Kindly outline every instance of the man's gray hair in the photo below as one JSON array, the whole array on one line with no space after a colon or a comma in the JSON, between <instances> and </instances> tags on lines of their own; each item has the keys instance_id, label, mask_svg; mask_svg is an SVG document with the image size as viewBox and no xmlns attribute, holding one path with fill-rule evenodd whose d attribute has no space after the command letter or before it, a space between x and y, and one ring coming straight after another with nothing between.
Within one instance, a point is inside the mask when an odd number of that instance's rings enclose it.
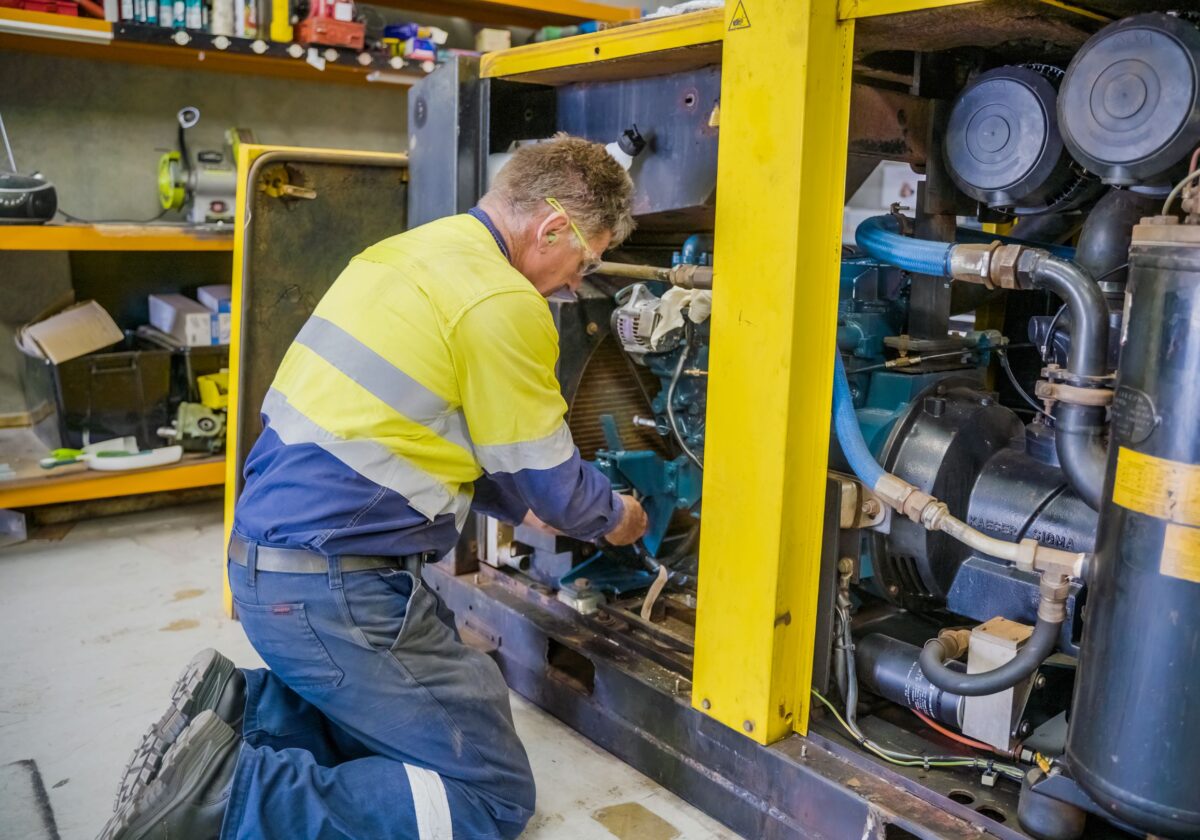
<instances>
[{"instance_id":1,"label":"man's gray hair","mask_svg":"<svg viewBox=\"0 0 1200 840\"><path fill-rule=\"evenodd\" d=\"M531 215L546 207L546 199L551 196L559 201L575 223L589 240L608 230L612 233L612 246L619 244L631 233L635 225L631 210L633 184L627 172L607 151L603 145L560 133L548 141L519 147L495 177L488 194L504 200L519 215Z\"/></svg>"}]
</instances>

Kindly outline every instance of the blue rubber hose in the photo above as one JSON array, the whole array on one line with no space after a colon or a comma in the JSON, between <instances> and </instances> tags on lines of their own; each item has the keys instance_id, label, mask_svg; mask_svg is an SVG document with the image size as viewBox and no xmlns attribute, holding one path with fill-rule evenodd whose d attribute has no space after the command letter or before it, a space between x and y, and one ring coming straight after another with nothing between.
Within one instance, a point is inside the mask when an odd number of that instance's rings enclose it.
<instances>
[{"instance_id":1,"label":"blue rubber hose","mask_svg":"<svg viewBox=\"0 0 1200 840\"><path fill-rule=\"evenodd\" d=\"M914 273L937 276L950 276L950 254L954 243L926 241L903 236L899 230L899 222L891 214L865 219L856 230L855 237L857 245L875 259Z\"/></svg>"},{"instance_id":2,"label":"blue rubber hose","mask_svg":"<svg viewBox=\"0 0 1200 840\"><path fill-rule=\"evenodd\" d=\"M834 424L836 436L848 463L855 474L869 489L874 489L885 472L872 455L862 434L854 408L844 367L839 353L835 352L835 366L833 396Z\"/></svg>"}]
</instances>

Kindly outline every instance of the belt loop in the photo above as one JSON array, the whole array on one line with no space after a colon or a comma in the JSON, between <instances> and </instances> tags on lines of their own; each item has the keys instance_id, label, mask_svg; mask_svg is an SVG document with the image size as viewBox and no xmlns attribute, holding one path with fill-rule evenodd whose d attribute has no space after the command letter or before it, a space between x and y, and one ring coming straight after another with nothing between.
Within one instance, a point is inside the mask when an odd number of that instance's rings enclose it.
<instances>
[{"instance_id":1,"label":"belt loop","mask_svg":"<svg viewBox=\"0 0 1200 840\"><path fill-rule=\"evenodd\" d=\"M343 588L342 571L340 557L335 555L331 555L327 557L328 569L329 585L331 589L335 590Z\"/></svg>"},{"instance_id":2,"label":"belt loop","mask_svg":"<svg viewBox=\"0 0 1200 840\"><path fill-rule=\"evenodd\" d=\"M256 585L257 564L258 556L258 542L251 540L246 540L246 562L248 586L253 589Z\"/></svg>"}]
</instances>

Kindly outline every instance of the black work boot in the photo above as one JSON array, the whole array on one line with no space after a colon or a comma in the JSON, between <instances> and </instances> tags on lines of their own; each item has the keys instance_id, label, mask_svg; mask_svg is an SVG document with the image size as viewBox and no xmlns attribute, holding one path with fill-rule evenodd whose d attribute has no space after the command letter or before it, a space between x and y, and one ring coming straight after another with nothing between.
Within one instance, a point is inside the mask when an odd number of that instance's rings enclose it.
<instances>
[{"instance_id":1,"label":"black work boot","mask_svg":"<svg viewBox=\"0 0 1200 840\"><path fill-rule=\"evenodd\" d=\"M182 837L191 840L214 840L219 837L241 744L241 738L212 710L204 710L199 713L183 731L164 757L158 777L138 796L126 802L104 827L98 840L175 840Z\"/></svg>"},{"instance_id":2,"label":"black work boot","mask_svg":"<svg viewBox=\"0 0 1200 840\"><path fill-rule=\"evenodd\" d=\"M160 719L150 727L133 753L125 768L114 805L114 813L126 802L140 794L157 775L165 754L191 720L203 710L212 710L237 733L241 735L245 701L245 678L229 659L213 649L205 649L193 657L173 686L170 704Z\"/></svg>"}]
</instances>

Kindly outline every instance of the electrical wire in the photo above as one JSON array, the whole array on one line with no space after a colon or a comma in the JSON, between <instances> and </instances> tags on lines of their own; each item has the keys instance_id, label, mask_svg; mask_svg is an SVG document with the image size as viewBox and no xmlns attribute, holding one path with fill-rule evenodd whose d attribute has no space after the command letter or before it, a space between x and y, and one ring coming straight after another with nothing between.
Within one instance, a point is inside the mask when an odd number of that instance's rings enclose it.
<instances>
[{"instance_id":1,"label":"electrical wire","mask_svg":"<svg viewBox=\"0 0 1200 840\"><path fill-rule=\"evenodd\" d=\"M1168 215L1169 208L1174 199L1182 193L1190 181L1200 176L1200 169L1193 169L1187 176L1176 185L1168 195L1162 207L1161 215Z\"/></svg>"},{"instance_id":2,"label":"electrical wire","mask_svg":"<svg viewBox=\"0 0 1200 840\"><path fill-rule=\"evenodd\" d=\"M703 470L703 462L690 448L680 430L676 419L674 407L674 395L692 344L692 333L690 327L685 323L686 342L678 361L669 384L666 396L666 408L670 427L678 443L685 454L695 465L699 469Z\"/></svg>"},{"instance_id":3,"label":"electrical wire","mask_svg":"<svg viewBox=\"0 0 1200 840\"><path fill-rule=\"evenodd\" d=\"M1037 412L1047 417L1053 417L1047 411L1028 394L1020 384L1011 368L1008 358L1007 349L997 351L1001 365L1014 389L1023 399L1027 403Z\"/></svg>"},{"instance_id":4,"label":"electrical wire","mask_svg":"<svg viewBox=\"0 0 1200 840\"><path fill-rule=\"evenodd\" d=\"M940 755L926 756L918 756L901 753L884 748L855 732L832 704L814 688L810 692L825 706L856 743L890 764L909 767L943 768L958 767L967 767L996 772L1016 781L1020 781L1025 774L1020 767L971 756Z\"/></svg>"},{"instance_id":5,"label":"electrical wire","mask_svg":"<svg viewBox=\"0 0 1200 840\"><path fill-rule=\"evenodd\" d=\"M946 728L923 713L915 709L910 709L912 713L922 720L928 726L944 736L952 740L970 747L988 752L996 752L1001 755L1010 756L1007 752L999 750L988 744L975 740Z\"/></svg>"}]
</instances>

